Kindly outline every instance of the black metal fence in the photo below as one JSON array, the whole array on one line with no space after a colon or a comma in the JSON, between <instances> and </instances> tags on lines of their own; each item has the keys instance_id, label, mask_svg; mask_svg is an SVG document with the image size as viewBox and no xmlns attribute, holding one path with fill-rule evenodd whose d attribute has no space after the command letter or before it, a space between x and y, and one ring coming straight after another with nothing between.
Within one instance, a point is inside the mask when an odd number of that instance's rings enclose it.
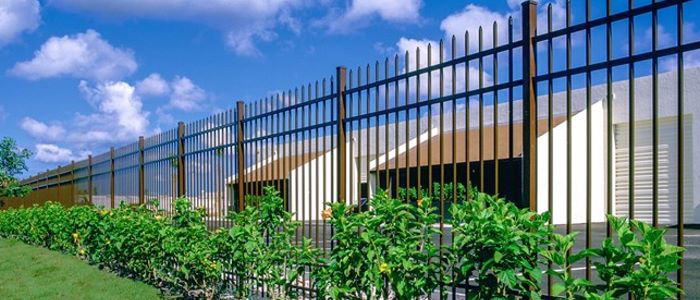
<instances>
[{"instance_id":1,"label":"black metal fence","mask_svg":"<svg viewBox=\"0 0 700 300\"><path fill-rule=\"evenodd\" d=\"M227 226L226 214L244 207L244 194L261 194L263 186L272 185L279 189L287 207L302 224L297 236L311 238L319 248L330 249L330 229L320 215L330 201L345 201L361 208L379 187L396 195L399 188L426 188L433 183L468 183L490 193L498 193L536 211L551 211L559 232L583 231L581 243L590 248L612 233L603 220L608 213L645 219L657 226L675 226L675 243L684 246L684 223L693 218L685 211L694 183L688 172L688 129L692 121L684 109L686 98L685 82L697 78L684 76L684 54L700 49L700 42L684 38L684 4L689 1L655 1L613 12L611 0L604 1L605 14L593 19L590 0L583 1L585 20L573 25L571 2L566 2L564 24L554 29L552 7L540 8L540 29L536 2L523 2L522 15L509 18L508 23L480 29L432 46L351 70L339 66L334 76L249 103L238 102L237 108L177 128L121 148L24 179L35 191L25 199L9 199L9 206L56 200L68 205L90 202L112 208L120 202L139 203L156 198L167 212L176 196L185 196L208 212L207 223L212 227ZM675 20L675 45L659 48L659 12ZM635 26L641 18L650 22L652 48L642 52L635 49ZM440 217L441 235L435 238L437 243L449 243L449 229ZM591 279L593 270L589 259L580 266L581 276ZM440 215L445 216L446 198L457 199L440 193ZM672 68L659 72L661 61L672 61ZM683 259L676 279L683 286ZM455 287L451 294L453 298L464 292ZM613 50L627 47L623 54ZM640 86L652 93L640 92Z\"/></svg>"}]
</instances>

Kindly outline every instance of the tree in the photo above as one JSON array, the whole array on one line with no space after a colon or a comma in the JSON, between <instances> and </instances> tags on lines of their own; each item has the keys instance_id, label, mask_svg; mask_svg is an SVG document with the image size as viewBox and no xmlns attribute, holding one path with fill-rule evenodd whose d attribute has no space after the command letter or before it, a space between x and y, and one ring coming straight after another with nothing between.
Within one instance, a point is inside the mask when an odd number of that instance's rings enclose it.
<instances>
[{"instance_id":1,"label":"tree","mask_svg":"<svg viewBox=\"0 0 700 300\"><path fill-rule=\"evenodd\" d=\"M32 154L29 150L19 148L16 144L15 140L9 137L4 137L0 142L0 197L21 197L25 196L31 192L31 188L26 186L22 186L16 176L28 170L25 162Z\"/></svg>"}]
</instances>

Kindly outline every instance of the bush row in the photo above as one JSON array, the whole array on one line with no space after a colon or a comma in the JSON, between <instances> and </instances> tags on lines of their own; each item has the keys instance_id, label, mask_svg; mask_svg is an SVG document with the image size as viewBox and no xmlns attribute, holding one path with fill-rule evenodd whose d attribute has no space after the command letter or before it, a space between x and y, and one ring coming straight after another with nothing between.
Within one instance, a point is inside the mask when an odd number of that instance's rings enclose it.
<instances>
[{"instance_id":1,"label":"bush row","mask_svg":"<svg viewBox=\"0 0 700 300\"><path fill-rule=\"evenodd\" d=\"M412 190L401 191L399 200L379 191L366 210L336 202L322 214L334 228L333 248L328 255L323 255L306 239L295 243L298 224L283 206L283 201L272 188L266 188L263 196L251 197L245 210L229 215L232 226L214 231L207 230L203 209L194 209L186 199L177 199L173 216L165 216L156 203L137 206L122 205L111 211L87 205L65 208L56 203L0 212L0 237L19 239L27 243L69 253L122 275L144 281L159 287L167 293L184 297L209 299L223 297L245 299L262 292L271 299L292 299L301 297L294 284L303 284L308 270L317 298L348 299L427 299L437 292L445 295L447 287L457 283L470 285L470 299L498 299L541 298L542 275L550 274L557 279L552 292L568 299L615 299L630 293L637 299L656 299L675 298L680 291L667 274L678 270L677 262L683 249L666 243L663 230L638 221L609 217L615 236L604 241L600 247L572 253L575 234L562 236L555 233L548 213L538 214L516 206L500 198L457 186L446 185L442 198L456 203L449 207L451 238L447 240L438 224L440 215L430 195ZM595 283L571 276L571 265L585 258L591 261L600 280ZM435 186L432 195L441 195L440 186Z\"/></svg>"},{"instance_id":2,"label":"bush row","mask_svg":"<svg viewBox=\"0 0 700 300\"><path fill-rule=\"evenodd\" d=\"M175 210L171 217L164 214L155 202L139 206L121 204L118 208L110 210L89 206L77 206L66 209L59 204L49 202L44 205L23 209L14 209L0 212L0 237L19 239L27 243L73 254L94 264L125 276L150 283L164 290L168 294L187 298L210 299L226 296L245 299L263 284L274 289L276 297L291 298L296 296L290 285L298 276L293 272L310 263L313 251L307 242L298 246L293 243L294 233L297 224L291 221L291 214L282 210L282 201L273 190L268 189L265 196L260 199L260 205L251 205L242 212L230 216L233 225L230 229L208 230L203 209L194 209L186 199L177 199L174 204Z\"/></svg>"}]
</instances>

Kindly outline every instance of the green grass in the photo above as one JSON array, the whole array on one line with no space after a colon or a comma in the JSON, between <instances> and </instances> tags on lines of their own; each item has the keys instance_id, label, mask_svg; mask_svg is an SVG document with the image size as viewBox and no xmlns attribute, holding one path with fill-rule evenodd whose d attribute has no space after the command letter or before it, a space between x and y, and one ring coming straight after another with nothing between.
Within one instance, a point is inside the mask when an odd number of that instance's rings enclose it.
<instances>
[{"instance_id":1,"label":"green grass","mask_svg":"<svg viewBox=\"0 0 700 300\"><path fill-rule=\"evenodd\" d=\"M0 239L0 299L161 299L159 290L144 283L120 277L115 274L101 270L72 256L42 248L28 245L16 240Z\"/></svg>"}]
</instances>

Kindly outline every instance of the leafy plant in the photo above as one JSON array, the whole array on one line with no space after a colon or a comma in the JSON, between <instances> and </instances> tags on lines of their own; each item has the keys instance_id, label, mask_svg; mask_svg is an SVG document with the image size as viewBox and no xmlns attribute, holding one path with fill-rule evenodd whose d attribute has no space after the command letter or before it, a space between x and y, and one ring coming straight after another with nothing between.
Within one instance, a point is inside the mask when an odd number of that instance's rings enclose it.
<instances>
[{"instance_id":1,"label":"leafy plant","mask_svg":"<svg viewBox=\"0 0 700 300\"><path fill-rule=\"evenodd\" d=\"M564 292L567 299L617 299L629 294L636 299L675 299L677 294L682 292L674 281L668 277L669 273L675 272L679 267L677 263L684 248L668 244L664 239L665 229L656 228L639 220L630 220L609 215L608 220L615 233L613 237L605 239L599 248L585 249L566 258L566 253L570 251L573 246L573 234L566 236L554 235L553 250L541 253L546 258L564 271L550 270L546 271L563 281L553 287L553 291L556 296ZM571 264L584 258L590 258L596 269L596 273L602 283L595 284L584 279L573 278L567 271Z\"/></svg>"},{"instance_id":2,"label":"leafy plant","mask_svg":"<svg viewBox=\"0 0 700 300\"><path fill-rule=\"evenodd\" d=\"M166 226L163 231L164 266L175 266L163 273L163 277L179 292L195 298L201 298L212 299L217 295L221 281L221 263L215 259L216 249L213 242L209 237L209 232L204 221L205 213L203 209L193 209L190 203L185 199L176 199L175 204L175 214L171 219L172 226Z\"/></svg>"},{"instance_id":3,"label":"leafy plant","mask_svg":"<svg viewBox=\"0 0 700 300\"><path fill-rule=\"evenodd\" d=\"M609 215L608 220L616 234L617 240L606 239L600 248L586 249L580 255L603 260L593 262L598 275L605 284L595 286L595 290L614 297L619 297L627 293L631 294L637 299L660 299L675 298L678 293L682 292L674 281L667 277L669 273L677 271L679 267L677 263L684 248L668 244L664 239L665 229L656 228L639 220L630 220Z\"/></svg>"},{"instance_id":4,"label":"leafy plant","mask_svg":"<svg viewBox=\"0 0 700 300\"><path fill-rule=\"evenodd\" d=\"M432 237L440 232L432 226L436 221L435 209L429 206L430 200L420 201L417 207L397 199L391 199L384 191L379 191L371 201L370 210L354 213L352 208L342 203L331 204L331 212L326 212L331 218L330 222L335 228L334 242L335 246L329 258L322 262L328 266L317 270L315 277L320 296L336 299L412 299L427 298L439 284L439 266L438 249L432 242Z\"/></svg>"},{"instance_id":5,"label":"leafy plant","mask_svg":"<svg viewBox=\"0 0 700 300\"><path fill-rule=\"evenodd\" d=\"M547 243L554 230L548 223L549 213L540 214L524 209L518 209L515 205L500 198L479 192L475 189L471 189L470 201L459 203L451 207L454 242L448 248L450 265L455 274L455 282L464 282L472 278L479 288L468 297L472 299L512 299L523 297L534 299L540 299L540 284L541 272L539 265L538 253L546 249Z\"/></svg>"},{"instance_id":6,"label":"leafy plant","mask_svg":"<svg viewBox=\"0 0 700 300\"><path fill-rule=\"evenodd\" d=\"M27 195L31 192L31 188L26 186L22 186L16 178L16 176L27 170L26 161L32 154L28 149L20 149L12 138L8 137L4 137L0 142L0 198L8 197L23 197ZM1 199L0 199L0 207L5 206Z\"/></svg>"},{"instance_id":7,"label":"leafy plant","mask_svg":"<svg viewBox=\"0 0 700 300\"><path fill-rule=\"evenodd\" d=\"M573 233L564 236L557 234L552 235L551 249L545 250L540 253L546 260L554 265L559 267L559 269L548 269L547 274L551 275L560 280L561 282L555 283L552 287L552 296L558 296L564 293L566 299L584 299L581 295L591 287L592 283L586 279L573 277L570 270L572 265L583 258L582 254L568 255L572 251L577 233Z\"/></svg>"},{"instance_id":8,"label":"leafy plant","mask_svg":"<svg viewBox=\"0 0 700 300\"><path fill-rule=\"evenodd\" d=\"M446 183L441 187L440 183L434 183L432 187L432 194L428 194L428 189L420 189L420 197L418 197L419 192L415 187L409 188L398 188L398 199L404 199L412 203L417 204L419 199L428 199L430 206L435 208L437 214L442 214L444 220L448 220L452 218L449 208L456 203L461 203L467 201L467 189L463 184L459 183L455 184L451 183Z\"/></svg>"},{"instance_id":9,"label":"leafy plant","mask_svg":"<svg viewBox=\"0 0 700 300\"><path fill-rule=\"evenodd\" d=\"M116 273L158 286L168 294L183 298L210 299L228 296L247 299L257 295L274 299L292 299L310 296L300 294L294 285L304 283L305 273L310 271L320 298L345 299L428 299L439 287L459 283L471 284L468 299L541 299L540 280L543 266L549 261L554 268L545 271L560 280L553 286L554 293L569 299L616 299L630 293L636 299L673 299L680 291L668 274L678 269L677 261L684 249L668 244L664 239L665 231L641 222L608 216L615 235L603 242L601 246L569 255L574 245L574 234L563 236L553 233L548 213L540 214L518 208L503 199L470 189L468 198L464 187L456 186L457 204L450 207L453 243L439 247L432 240L441 234L435 225L438 220L434 198L413 196L416 190L404 190L401 199L394 199L380 190L370 202L369 209L358 212L353 207L338 202L322 213L336 230L332 239L335 246L328 257L321 258L307 239L295 240L299 225L284 208L283 201L272 187L265 188L263 196L248 196L248 206L242 211L229 216L232 226L213 232L207 229L204 209L194 209L186 199L176 199L174 214L166 216L156 200L144 205L120 204L118 208L109 210L89 205L66 208L57 203L48 202L41 206L0 211L0 237L20 239L26 243L68 253ZM601 284L570 276L570 265L589 257L596 268ZM440 194L440 186L433 186L433 197ZM453 194L447 185L444 194Z\"/></svg>"},{"instance_id":10,"label":"leafy plant","mask_svg":"<svg viewBox=\"0 0 700 300\"><path fill-rule=\"evenodd\" d=\"M294 287L294 283L301 280L306 267L315 265L317 261L317 251L311 248L311 242L304 237L299 244L295 244L295 233L300 224L292 220L292 214L284 209L283 200L273 187L266 187L262 196L249 197L249 204L242 212L236 213L228 217L233 221L233 226L228 230L224 230L217 233L215 239L219 249L218 256L226 268L237 278L236 291L236 296L240 298L249 298L255 288L264 285L274 299L291 299L299 297L298 292Z\"/></svg>"}]
</instances>

